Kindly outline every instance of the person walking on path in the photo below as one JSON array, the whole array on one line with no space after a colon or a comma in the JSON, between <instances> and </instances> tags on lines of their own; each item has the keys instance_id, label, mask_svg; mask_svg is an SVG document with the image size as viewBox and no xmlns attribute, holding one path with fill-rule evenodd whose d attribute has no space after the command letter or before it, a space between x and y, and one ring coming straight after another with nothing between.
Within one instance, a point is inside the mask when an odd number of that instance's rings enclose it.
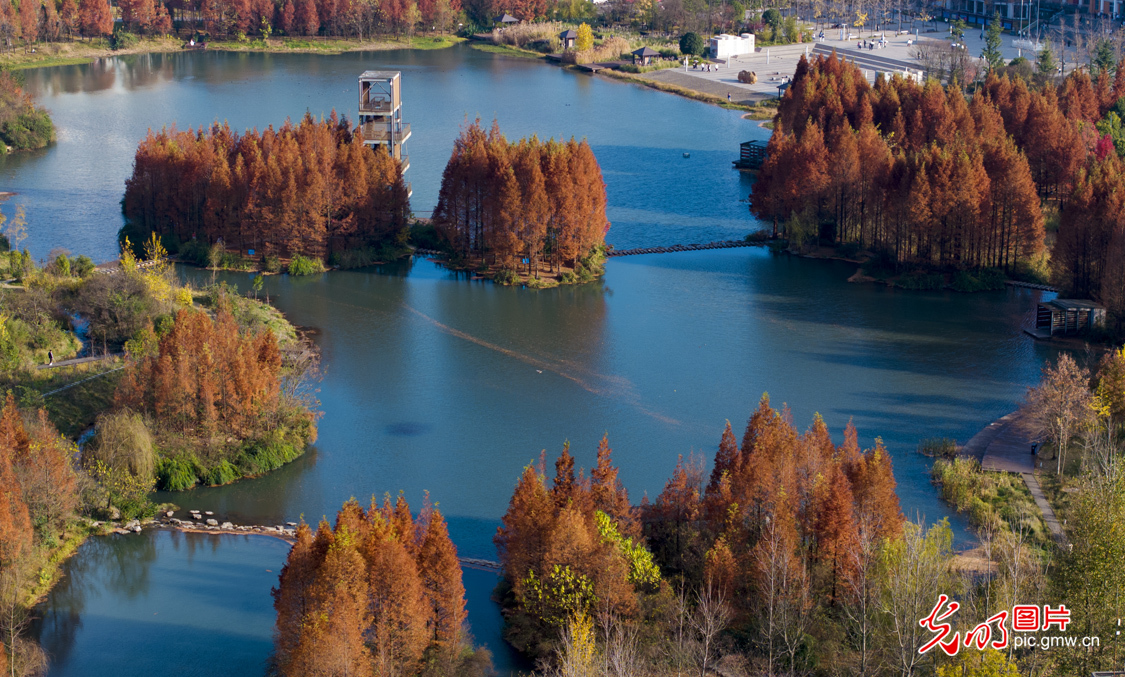
<instances>
[{"instance_id":1,"label":"person walking on path","mask_svg":"<svg viewBox=\"0 0 1125 677\"><path fill-rule=\"evenodd\" d=\"M49 366L53 365L53 351L49 350L48 353L48 360L49 360L48 364Z\"/></svg>"},{"instance_id":2,"label":"person walking on path","mask_svg":"<svg viewBox=\"0 0 1125 677\"><path fill-rule=\"evenodd\" d=\"M728 96L728 103L731 103L732 99L731 100L731 95L728 91L727 98Z\"/></svg>"}]
</instances>

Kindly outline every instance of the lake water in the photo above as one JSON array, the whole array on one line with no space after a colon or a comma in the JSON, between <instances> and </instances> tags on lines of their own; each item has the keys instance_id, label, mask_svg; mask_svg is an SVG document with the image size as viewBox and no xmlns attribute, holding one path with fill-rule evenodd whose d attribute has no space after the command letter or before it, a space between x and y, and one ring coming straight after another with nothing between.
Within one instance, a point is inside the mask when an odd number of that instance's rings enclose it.
<instances>
[{"instance_id":1,"label":"lake water","mask_svg":"<svg viewBox=\"0 0 1125 677\"><path fill-rule=\"evenodd\" d=\"M599 283L535 292L468 280L423 260L305 279L269 277L264 292L294 323L313 328L324 358L321 433L315 449L298 461L261 479L162 497L240 523L277 523L333 515L343 501L402 490L416 507L427 490L448 518L452 536L463 556L494 558L491 540L520 471L545 448L552 459L566 439L586 467L605 431L634 501L658 494L681 453L713 454L726 419L740 432L762 392L790 405L802 428L820 411L837 437L852 417L866 446L881 435L892 453L904 511L932 520L948 514L927 480L927 461L911 452L923 436L967 437L1012 408L1052 353L1020 332L1039 293L1014 290L976 295L903 291L845 282L855 266L738 249L612 259ZM53 112L60 129L59 145L36 154L0 160L0 189L17 191L28 209L33 254L41 257L57 245L111 259L120 218L118 202L136 143L148 127L177 122L181 127L225 119L238 129L353 106L356 74L367 68L402 70L416 211L431 207L452 141L466 116L497 117L508 135L586 136L603 166L609 193L610 241L620 247L736 238L758 227L746 210L747 179L728 168L740 141L766 134L736 113L638 87L457 47L452 50L323 56L202 53L148 56L28 72L28 85ZM284 545L266 537L189 537L156 534L92 540L66 567L67 579L45 602L42 638L55 660L52 674L131 676L133 658L166 663L162 674L242 675L269 657L272 613L268 592L285 557ZM466 571L472 631L505 670L520 666L501 641L498 609L487 599L494 575ZM104 638L116 632L144 638L115 645ZM248 275L220 275L247 290ZM210 280L210 274L186 269L184 276ZM963 543L965 522L953 518Z\"/></svg>"},{"instance_id":2,"label":"lake water","mask_svg":"<svg viewBox=\"0 0 1125 677\"><path fill-rule=\"evenodd\" d=\"M463 45L451 49L322 55L205 52L125 56L92 64L25 71L27 87L50 110L58 128L58 145L43 151L0 158L0 180L5 190L20 193L11 203L25 203L32 229L27 245L38 259L60 246L107 261L118 253L112 235L123 224L119 204L137 145L149 129L175 124L182 129L225 121L238 131L296 120L308 112L318 117L336 110L355 120L358 75L367 68L403 72L403 116L414 132L407 144L415 214L428 217L436 201L442 173L462 124L479 116L487 126L495 118L509 139L531 136L588 139L600 162L609 192L610 242L621 248L651 244L691 243L742 237L755 226L747 210L748 177L730 169L741 141L768 137L768 132L731 111L636 86L547 67L536 61L483 53Z\"/></svg>"}]
</instances>

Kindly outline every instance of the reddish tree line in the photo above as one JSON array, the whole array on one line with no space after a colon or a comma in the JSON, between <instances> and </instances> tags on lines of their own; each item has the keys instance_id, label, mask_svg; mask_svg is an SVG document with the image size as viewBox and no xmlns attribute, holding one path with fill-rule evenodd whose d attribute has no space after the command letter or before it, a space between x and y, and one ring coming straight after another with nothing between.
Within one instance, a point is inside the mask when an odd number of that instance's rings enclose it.
<instances>
[{"instance_id":1,"label":"reddish tree line","mask_svg":"<svg viewBox=\"0 0 1125 677\"><path fill-rule=\"evenodd\" d=\"M815 235L890 252L896 261L969 267L1009 267L1042 251L1044 222L1027 158L1005 132L1000 111L983 90L967 102L957 87L946 90L933 80L922 86L898 77L878 80L872 88L857 68L832 56L800 61L790 89L783 96L765 163L753 191L752 209L759 217L777 224L804 218L820 230Z\"/></svg>"},{"instance_id":2,"label":"reddish tree line","mask_svg":"<svg viewBox=\"0 0 1125 677\"><path fill-rule=\"evenodd\" d=\"M137 227L183 243L196 238L211 243L221 240L229 247L322 257L331 250L382 242L405 231L409 202L400 164L383 149L373 150L334 113L328 120L315 121L308 114L296 127L287 121L280 129L252 130L240 136L224 124L196 132L164 129L157 133L150 132L137 149L132 176L127 180L123 208L126 218Z\"/></svg>"},{"instance_id":3,"label":"reddish tree line","mask_svg":"<svg viewBox=\"0 0 1125 677\"><path fill-rule=\"evenodd\" d=\"M137 33L167 35L173 31L173 20L191 21L213 35L267 35L281 33L291 36L327 36L363 38L380 33L404 33L420 22L425 26L447 28L461 7L461 0L385 0L381 2L360 2L356 0L163 0L119 0L117 5L124 28ZM114 30L114 11L109 0L64 0L59 4L51 0L31 0L23 2L0 2L0 31L29 43L78 37L98 37L111 35Z\"/></svg>"},{"instance_id":4,"label":"reddish tree line","mask_svg":"<svg viewBox=\"0 0 1125 677\"><path fill-rule=\"evenodd\" d=\"M526 259L529 273L542 263L557 268L563 264L573 265L602 244L609 227L605 214L606 202L605 186L598 163L586 141L540 142L535 136L512 145L500 132L496 122L486 134L478 120L461 131L443 174L438 203L433 214L434 224L461 256L480 259L503 268L514 268L520 259Z\"/></svg>"},{"instance_id":5,"label":"reddish tree line","mask_svg":"<svg viewBox=\"0 0 1125 677\"><path fill-rule=\"evenodd\" d=\"M385 496L381 507L373 497L368 511L352 498L338 513L334 527L322 520L315 533L305 523L298 526L296 542L281 573L278 586L273 592L277 612L276 655L279 674L286 676L329 674L364 676L417 674L425 662L431 675L473 674L463 626L466 618L464 590L459 562L442 514L427 503L416 520L402 495L394 504Z\"/></svg>"},{"instance_id":6,"label":"reddish tree line","mask_svg":"<svg viewBox=\"0 0 1125 677\"><path fill-rule=\"evenodd\" d=\"M1058 210L1059 228L1051 253L1051 279L1066 295L1093 298L1105 304L1117 329L1125 327L1125 212L1121 202L1125 189L1120 126L1112 118L1125 108L1125 68L1091 77L1081 70L1056 83L1047 79L1035 87L1019 78L989 74L967 101L958 87L943 88L933 80L922 86L897 77L869 86L856 67L832 57L800 62L792 85L782 98L767 160L752 195L755 214L780 226L794 223L794 215L816 223L822 236L887 252L900 262L1009 269L1044 252L1043 209Z\"/></svg>"},{"instance_id":7,"label":"reddish tree line","mask_svg":"<svg viewBox=\"0 0 1125 677\"><path fill-rule=\"evenodd\" d=\"M703 488L699 471L681 461L658 498L643 510L644 531L656 557L670 572L679 572L693 580L711 579L720 585L726 599L761 599L760 565L767 554L801 568L817 590L835 598L859 564L855 557L865 542L870 556L873 544L900 534L903 519L896 493L891 458L878 439L874 448L862 452L855 429L849 422L841 445L834 445L824 422L818 415L807 432L798 433L787 410L775 411L764 395L739 444L728 421L708 480Z\"/></svg>"},{"instance_id":8,"label":"reddish tree line","mask_svg":"<svg viewBox=\"0 0 1125 677\"><path fill-rule=\"evenodd\" d=\"M651 620L652 610L676 605L675 578L697 590L704 586L736 610L740 625L754 627L764 606L785 604L809 614L820 599L829 604L849 603L855 595L871 595L873 567L881 544L900 535L903 523L890 457L878 439L873 449L861 451L855 429L849 422L841 445L835 445L819 415L804 434L795 429L788 410L775 411L764 395L739 444L729 423L724 430L709 479L705 480L701 465L681 459L657 500L631 507L604 438L598 449L596 467L586 477L565 447L555 463L554 483L548 486L543 459L523 471L495 539L505 574L508 637L518 648L544 655L561 626L574 614L609 615L620 619Z\"/></svg>"}]
</instances>

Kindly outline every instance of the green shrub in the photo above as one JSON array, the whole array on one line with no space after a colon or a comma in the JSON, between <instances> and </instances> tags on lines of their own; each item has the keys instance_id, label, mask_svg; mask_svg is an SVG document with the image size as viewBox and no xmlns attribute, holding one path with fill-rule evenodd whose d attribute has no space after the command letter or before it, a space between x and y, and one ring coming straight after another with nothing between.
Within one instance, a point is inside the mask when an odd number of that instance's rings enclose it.
<instances>
[{"instance_id":1,"label":"green shrub","mask_svg":"<svg viewBox=\"0 0 1125 677\"><path fill-rule=\"evenodd\" d=\"M198 482L196 469L197 465L194 459L187 459L180 457L163 459L159 464L156 471L157 483L157 488L167 491L180 491L189 489L195 486Z\"/></svg>"},{"instance_id":2,"label":"green shrub","mask_svg":"<svg viewBox=\"0 0 1125 677\"><path fill-rule=\"evenodd\" d=\"M420 248L439 251L444 250L448 247L448 242L439 232L435 226L429 223L417 223L409 227L409 233L408 240L409 244Z\"/></svg>"},{"instance_id":3,"label":"green shrub","mask_svg":"<svg viewBox=\"0 0 1125 677\"><path fill-rule=\"evenodd\" d=\"M578 277L572 272L568 271L562 273L560 277L560 284L576 284L578 281Z\"/></svg>"},{"instance_id":4,"label":"green shrub","mask_svg":"<svg viewBox=\"0 0 1125 677\"><path fill-rule=\"evenodd\" d=\"M25 150L42 148L55 140L55 131L49 115L44 109L34 109L16 116L0 124L0 138L6 145L15 150Z\"/></svg>"},{"instance_id":5,"label":"green shrub","mask_svg":"<svg viewBox=\"0 0 1125 677\"><path fill-rule=\"evenodd\" d=\"M859 255L862 250L860 243L856 242L844 242L836 247L836 255L844 258L853 259L859 256Z\"/></svg>"},{"instance_id":6,"label":"green shrub","mask_svg":"<svg viewBox=\"0 0 1125 677\"><path fill-rule=\"evenodd\" d=\"M203 267L208 266L209 262L210 247L204 242L198 239L193 239L178 247L177 256L181 261Z\"/></svg>"},{"instance_id":7,"label":"green shrub","mask_svg":"<svg viewBox=\"0 0 1125 677\"><path fill-rule=\"evenodd\" d=\"M263 272L270 273L279 273L281 270L281 265L280 260L277 256L271 255L267 255L262 258L261 268Z\"/></svg>"},{"instance_id":8,"label":"green shrub","mask_svg":"<svg viewBox=\"0 0 1125 677\"><path fill-rule=\"evenodd\" d=\"M746 242L761 243L767 242L771 239L772 235L767 229L759 229L747 234L745 238L744 238Z\"/></svg>"},{"instance_id":9,"label":"green shrub","mask_svg":"<svg viewBox=\"0 0 1125 677\"><path fill-rule=\"evenodd\" d=\"M240 478L241 474L237 468L225 459L205 471L203 478L206 484L216 486L228 484Z\"/></svg>"},{"instance_id":10,"label":"green shrub","mask_svg":"<svg viewBox=\"0 0 1125 677\"><path fill-rule=\"evenodd\" d=\"M493 279L495 283L503 285L513 285L519 283L519 276L515 271L508 269L504 269L497 272Z\"/></svg>"},{"instance_id":11,"label":"green shrub","mask_svg":"<svg viewBox=\"0 0 1125 677\"><path fill-rule=\"evenodd\" d=\"M1002 271L992 268L979 271L975 275L965 271L959 271L954 277L952 288L960 292L973 292L999 290L1004 289L1005 276Z\"/></svg>"},{"instance_id":12,"label":"green shrub","mask_svg":"<svg viewBox=\"0 0 1125 677\"><path fill-rule=\"evenodd\" d=\"M116 50L128 49L136 45L139 37L123 30L117 30L110 38L110 45L111 49Z\"/></svg>"},{"instance_id":13,"label":"green shrub","mask_svg":"<svg viewBox=\"0 0 1125 677\"><path fill-rule=\"evenodd\" d=\"M895 286L909 290L942 290L945 286L945 277L939 273L933 273L915 272L898 278L895 282Z\"/></svg>"},{"instance_id":14,"label":"green shrub","mask_svg":"<svg viewBox=\"0 0 1125 677\"><path fill-rule=\"evenodd\" d=\"M780 254L786 251L789 245L788 240L782 239L776 239L769 242L768 247L771 253L776 254Z\"/></svg>"},{"instance_id":15,"label":"green shrub","mask_svg":"<svg viewBox=\"0 0 1125 677\"><path fill-rule=\"evenodd\" d=\"M291 260L288 266L288 274L295 276L307 276L322 273L325 271L324 265L320 260L299 255L295 255Z\"/></svg>"},{"instance_id":16,"label":"green shrub","mask_svg":"<svg viewBox=\"0 0 1125 677\"><path fill-rule=\"evenodd\" d=\"M379 263L384 263L399 258L403 252L387 242L378 247L366 247L335 252L329 257L329 263L342 269L352 269L370 266Z\"/></svg>"},{"instance_id":17,"label":"green shrub","mask_svg":"<svg viewBox=\"0 0 1125 677\"><path fill-rule=\"evenodd\" d=\"M949 459L953 458L957 455L958 446L955 440L948 438L942 437L940 438L926 438L920 441L918 448L918 452L931 457L939 457Z\"/></svg>"},{"instance_id":18,"label":"green shrub","mask_svg":"<svg viewBox=\"0 0 1125 677\"><path fill-rule=\"evenodd\" d=\"M70 267L72 275L80 278L84 278L91 274L95 268L94 262L87 255L79 255L71 261Z\"/></svg>"}]
</instances>

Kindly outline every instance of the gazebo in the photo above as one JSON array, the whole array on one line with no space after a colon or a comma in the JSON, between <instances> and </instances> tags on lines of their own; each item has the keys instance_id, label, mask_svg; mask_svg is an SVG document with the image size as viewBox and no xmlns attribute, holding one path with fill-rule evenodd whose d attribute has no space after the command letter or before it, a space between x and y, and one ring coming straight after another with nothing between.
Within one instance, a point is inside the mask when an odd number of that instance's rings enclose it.
<instances>
[{"instance_id":1,"label":"gazebo","mask_svg":"<svg viewBox=\"0 0 1125 677\"><path fill-rule=\"evenodd\" d=\"M646 66L651 64L652 58L660 56L659 52L654 50L646 46L632 52L634 65Z\"/></svg>"},{"instance_id":2,"label":"gazebo","mask_svg":"<svg viewBox=\"0 0 1125 677\"><path fill-rule=\"evenodd\" d=\"M564 50L574 48L577 36L577 32L571 28L559 34L559 36Z\"/></svg>"},{"instance_id":3,"label":"gazebo","mask_svg":"<svg viewBox=\"0 0 1125 677\"><path fill-rule=\"evenodd\" d=\"M520 20L506 13L499 19L499 23L503 24L506 26L520 23Z\"/></svg>"}]
</instances>

